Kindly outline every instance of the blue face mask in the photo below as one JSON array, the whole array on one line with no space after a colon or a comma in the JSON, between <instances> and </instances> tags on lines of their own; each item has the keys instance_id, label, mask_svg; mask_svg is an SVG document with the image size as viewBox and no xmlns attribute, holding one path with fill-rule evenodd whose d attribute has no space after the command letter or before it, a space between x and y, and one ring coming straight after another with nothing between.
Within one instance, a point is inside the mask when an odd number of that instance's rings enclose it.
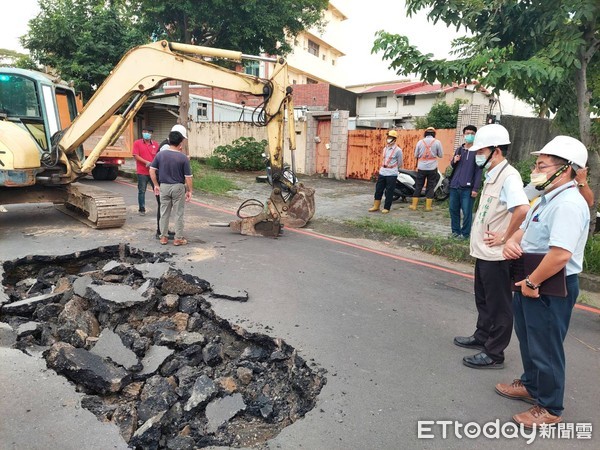
<instances>
[{"instance_id":1,"label":"blue face mask","mask_svg":"<svg viewBox=\"0 0 600 450\"><path fill-rule=\"evenodd\" d=\"M465 142L468 144L472 144L474 141L475 137L476 136L471 134L469 135L465 135Z\"/></svg>"},{"instance_id":2,"label":"blue face mask","mask_svg":"<svg viewBox=\"0 0 600 450\"><path fill-rule=\"evenodd\" d=\"M150 140L151 138L151 133L149 133L145 132L147 133L142 133L142 136L144 140Z\"/></svg>"}]
</instances>

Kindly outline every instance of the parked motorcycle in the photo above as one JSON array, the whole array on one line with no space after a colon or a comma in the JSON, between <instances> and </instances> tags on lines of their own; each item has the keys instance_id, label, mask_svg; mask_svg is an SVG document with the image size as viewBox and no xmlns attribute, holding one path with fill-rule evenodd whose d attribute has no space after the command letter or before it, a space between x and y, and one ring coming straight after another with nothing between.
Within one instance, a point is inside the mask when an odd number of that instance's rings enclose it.
<instances>
[{"instance_id":1,"label":"parked motorcycle","mask_svg":"<svg viewBox=\"0 0 600 450\"><path fill-rule=\"evenodd\" d=\"M399 173L396 182L393 198L394 201L400 200L404 202L409 197L414 197L417 171L399 169ZM438 181L434 190L434 197L436 200L443 201L449 197L449 190L450 180L446 177L438 170ZM425 186L419 196L420 197L424 197L426 191Z\"/></svg>"}]
</instances>

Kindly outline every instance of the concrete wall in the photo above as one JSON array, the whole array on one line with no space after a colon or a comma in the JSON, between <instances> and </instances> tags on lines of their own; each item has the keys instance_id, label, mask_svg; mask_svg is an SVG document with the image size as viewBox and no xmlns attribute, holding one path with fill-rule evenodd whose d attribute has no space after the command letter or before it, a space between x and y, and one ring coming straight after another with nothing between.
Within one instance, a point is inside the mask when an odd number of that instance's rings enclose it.
<instances>
[{"instance_id":1,"label":"concrete wall","mask_svg":"<svg viewBox=\"0 0 600 450\"><path fill-rule=\"evenodd\" d=\"M551 126L551 121L547 119L504 115L501 118L501 124L506 127L509 132L511 143L508 158L511 162L515 162L532 158L531 152L539 150L554 137L558 134Z\"/></svg>"},{"instance_id":2,"label":"concrete wall","mask_svg":"<svg viewBox=\"0 0 600 450\"><path fill-rule=\"evenodd\" d=\"M304 157L305 165L305 174L312 175L317 172L316 167L316 145L315 138L317 134L318 123L317 116L329 116L331 120L329 158L329 165L328 178L341 179L346 179L346 171L348 147L348 125L349 111L338 111L322 113L311 113L310 110L307 114L306 129L306 144Z\"/></svg>"},{"instance_id":3,"label":"concrete wall","mask_svg":"<svg viewBox=\"0 0 600 450\"><path fill-rule=\"evenodd\" d=\"M206 158L212 156L214 150L217 146L230 144L235 140L241 137L253 137L258 141L267 139L266 127L258 127L248 123L232 122L217 122L213 123L201 122L196 123L190 123L189 140L189 152L191 157L200 158ZM296 165L296 171L299 173L305 173L306 134L306 126L307 122L296 122L296 151L295 155ZM284 161L291 164L291 155L289 147L289 141L286 127L286 135L284 149Z\"/></svg>"}]
</instances>

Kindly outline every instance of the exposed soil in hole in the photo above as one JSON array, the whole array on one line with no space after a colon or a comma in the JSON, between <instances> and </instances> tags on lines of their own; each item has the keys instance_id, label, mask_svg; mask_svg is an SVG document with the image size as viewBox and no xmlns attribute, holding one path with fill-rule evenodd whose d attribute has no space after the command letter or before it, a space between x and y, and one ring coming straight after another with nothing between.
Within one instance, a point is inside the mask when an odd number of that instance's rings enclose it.
<instances>
[{"instance_id":1,"label":"exposed soil in hole","mask_svg":"<svg viewBox=\"0 0 600 450\"><path fill-rule=\"evenodd\" d=\"M168 262L168 254L149 254L123 245L106 247L64 256L31 256L4 263L4 290L8 298L0 308L0 321L11 328L12 346L30 354L43 354L48 366L74 383L78 391L85 393L81 403L101 420L115 423L130 447L144 449L190 449L212 445L251 446L263 443L314 408L316 397L326 382L323 369L312 370L293 348L280 339L249 332L218 317L204 297L217 294L207 281L174 269Z\"/></svg>"}]
</instances>

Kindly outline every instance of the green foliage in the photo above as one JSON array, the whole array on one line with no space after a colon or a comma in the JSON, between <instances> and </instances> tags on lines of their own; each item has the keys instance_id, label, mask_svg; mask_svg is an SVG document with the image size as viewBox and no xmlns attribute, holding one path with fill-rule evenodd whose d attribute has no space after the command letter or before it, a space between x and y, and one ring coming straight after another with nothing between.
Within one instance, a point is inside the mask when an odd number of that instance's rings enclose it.
<instances>
[{"instance_id":1,"label":"green foliage","mask_svg":"<svg viewBox=\"0 0 600 450\"><path fill-rule=\"evenodd\" d=\"M431 126L437 129L452 129L456 128L458 116L459 108L465 101L457 98L452 105L449 104L444 101L441 101L434 104L426 116L417 118L415 121L415 128L420 129L424 129Z\"/></svg>"},{"instance_id":2,"label":"green foliage","mask_svg":"<svg viewBox=\"0 0 600 450\"><path fill-rule=\"evenodd\" d=\"M228 0L181 0L177 1L167 0L141 0L146 32L155 39L166 39L182 42L189 42L199 45L238 50L250 54L258 54L262 52L279 55L288 53L291 49L288 42L303 30L323 24L323 12L328 6L328 0L272 0L250 1Z\"/></svg>"},{"instance_id":3,"label":"green foliage","mask_svg":"<svg viewBox=\"0 0 600 450\"><path fill-rule=\"evenodd\" d=\"M136 2L130 2L126 0L115 0L108 2L101 0L39 0L40 13L29 22L29 33L21 38L22 45L30 51L31 57L38 64L48 66L57 71L64 80L74 80L76 90L82 91L85 99L89 99L93 93L93 87L100 85L124 54L132 47L144 43L149 40L140 30L138 24L139 13Z\"/></svg>"},{"instance_id":4,"label":"green foliage","mask_svg":"<svg viewBox=\"0 0 600 450\"><path fill-rule=\"evenodd\" d=\"M530 180L531 170L532 165L535 163L537 157L533 156L525 160L521 160L512 164L514 168L516 168L520 174L524 184L529 184Z\"/></svg>"},{"instance_id":5,"label":"green foliage","mask_svg":"<svg viewBox=\"0 0 600 450\"><path fill-rule=\"evenodd\" d=\"M585 272L600 275L600 234L596 234L589 237L585 247L584 258L584 262L583 266Z\"/></svg>"},{"instance_id":6,"label":"green foliage","mask_svg":"<svg viewBox=\"0 0 600 450\"><path fill-rule=\"evenodd\" d=\"M379 219L365 218L357 220L349 220L348 223L353 226L370 231L380 232L394 236L406 238L416 238L420 236L420 234L418 230L414 228L412 224L404 222L392 222Z\"/></svg>"},{"instance_id":7,"label":"green foliage","mask_svg":"<svg viewBox=\"0 0 600 450\"><path fill-rule=\"evenodd\" d=\"M235 140L231 145L219 146L215 148L213 156L207 162L210 167L222 169L235 170L247 170L252 171L264 168L264 159L262 155L267 145L267 140L256 141L253 137L242 137Z\"/></svg>"},{"instance_id":8,"label":"green foliage","mask_svg":"<svg viewBox=\"0 0 600 450\"><path fill-rule=\"evenodd\" d=\"M31 58L26 54L21 53L13 50L5 49L0 48L0 67L16 67L24 69L35 70L39 70L39 68Z\"/></svg>"},{"instance_id":9,"label":"green foliage","mask_svg":"<svg viewBox=\"0 0 600 450\"><path fill-rule=\"evenodd\" d=\"M237 187L234 182L225 178L217 173L215 173L203 166L199 161L192 159L191 161L191 165L193 176L193 183L194 189L213 194L223 194L229 191L237 189Z\"/></svg>"},{"instance_id":10,"label":"green foliage","mask_svg":"<svg viewBox=\"0 0 600 450\"><path fill-rule=\"evenodd\" d=\"M518 97L535 105L540 112L559 112L559 120L580 116L578 133L585 129L584 123L589 119L589 114L578 114L577 105L586 108L585 88L576 90L577 80L583 80L581 71L586 71L589 80L597 80L600 73L598 35L600 31L600 2L596 0L546 0L541 3L515 0L406 0L408 14L414 14L422 10L428 10L428 17L433 23L441 21L458 29L464 27L471 35L453 40L455 60L436 59L430 54L423 54L404 37L382 31L377 33L372 52L382 52L383 57L399 75L419 74L424 80L446 84L476 80L497 92L502 89L510 90ZM600 96L591 97L588 111L597 111L600 106ZM589 143L589 136L582 136L583 143Z\"/></svg>"}]
</instances>

